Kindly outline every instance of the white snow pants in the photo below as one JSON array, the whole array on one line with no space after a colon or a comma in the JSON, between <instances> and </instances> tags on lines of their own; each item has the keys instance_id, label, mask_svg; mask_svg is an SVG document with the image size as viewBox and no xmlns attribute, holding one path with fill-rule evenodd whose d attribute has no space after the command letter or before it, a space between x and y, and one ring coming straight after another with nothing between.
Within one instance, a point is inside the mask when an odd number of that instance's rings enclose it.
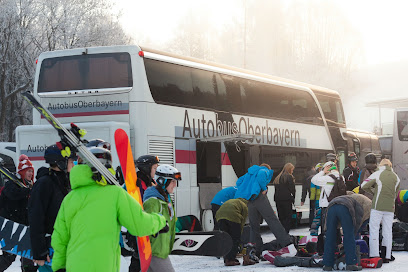
<instances>
[{"instance_id":1,"label":"white snow pants","mask_svg":"<svg viewBox=\"0 0 408 272\"><path fill-rule=\"evenodd\" d=\"M382 224L382 235L383 237L382 242L382 246L386 246L386 258L391 260L392 238L392 228L394 213L390 212L380 211L372 209L371 212L369 222L369 235L370 233L369 241L370 257L379 257L379 234L380 224Z\"/></svg>"}]
</instances>

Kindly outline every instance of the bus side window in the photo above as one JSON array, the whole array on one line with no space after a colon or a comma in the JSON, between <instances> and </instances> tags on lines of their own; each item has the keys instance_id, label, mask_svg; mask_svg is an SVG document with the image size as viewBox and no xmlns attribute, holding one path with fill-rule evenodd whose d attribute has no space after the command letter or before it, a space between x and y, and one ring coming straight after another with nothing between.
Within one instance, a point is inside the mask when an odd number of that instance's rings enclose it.
<instances>
[{"instance_id":1,"label":"bus side window","mask_svg":"<svg viewBox=\"0 0 408 272\"><path fill-rule=\"evenodd\" d=\"M354 151L359 158L360 156L360 144L358 140L359 139L353 139Z\"/></svg>"}]
</instances>

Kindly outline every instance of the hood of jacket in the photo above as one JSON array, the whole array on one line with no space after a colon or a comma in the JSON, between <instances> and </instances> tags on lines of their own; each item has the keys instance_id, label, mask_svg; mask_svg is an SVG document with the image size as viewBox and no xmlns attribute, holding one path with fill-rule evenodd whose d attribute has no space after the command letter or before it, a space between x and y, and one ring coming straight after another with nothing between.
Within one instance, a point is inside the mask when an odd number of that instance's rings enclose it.
<instances>
[{"instance_id":1,"label":"hood of jacket","mask_svg":"<svg viewBox=\"0 0 408 272\"><path fill-rule=\"evenodd\" d=\"M48 175L50 170L48 169L50 168L44 167L40 167L37 171L36 180L37 180L43 176Z\"/></svg>"},{"instance_id":2,"label":"hood of jacket","mask_svg":"<svg viewBox=\"0 0 408 272\"><path fill-rule=\"evenodd\" d=\"M237 192L235 194L235 198L243 198L249 200L253 200L258 196L261 191L267 190L267 184L270 182L273 175L273 170L269 170L267 167L263 166L254 165L249 168L247 173L239 178L236 184L237 188Z\"/></svg>"},{"instance_id":3,"label":"hood of jacket","mask_svg":"<svg viewBox=\"0 0 408 272\"><path fill-rule=\"evenodd\" d=\"M88 165L84 164L80 164L82 165L78 165L74 166L70 172L70 179L71 187L73 190L80 187L92 185L97 185L97 184L92 178L93 174L91 169Z\"/></svg>"},{"instance_id":4,"label":"hood of jacket","mask_svg":"<svg viewBox=\"0 0 408 272\"><path fill-rule=\"evenodd\" d=\"M144 202L150 198L157 198L163 201L165 201L165 198L160 193L155 186L153 186L148 188L147 188L145 192L144 191L143 202Z\"/></svg>"}]
</instances>

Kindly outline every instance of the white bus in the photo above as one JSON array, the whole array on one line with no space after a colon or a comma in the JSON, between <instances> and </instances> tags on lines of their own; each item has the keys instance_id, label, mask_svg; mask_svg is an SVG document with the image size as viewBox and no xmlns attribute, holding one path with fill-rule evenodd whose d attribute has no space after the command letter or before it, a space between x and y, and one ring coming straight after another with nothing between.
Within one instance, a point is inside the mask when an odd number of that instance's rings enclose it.
<instances>
[{"instance_id":1,"label":"white bus","mask_svg":"<svg viewBox=\"0 0 408 272\"><path fill-rule=\"evenodd\" d=\"M264 162L270 164L276 176L286 162L291 162L296 166L294 174L298 185L304 181L307 168L325 160L325 154L335 152L339 155L341 168L345 167L345 156L347 152L346 127L341 100L337 92L323 88L240 69L134 46L84 48L41 53L38 59L33 93L64 125L73 122L90 131L86 138L101 138L113 144L114 166L118 165L113 140L113 132L118 126L128 131L135 158L145 154L158 155L162 163L174 165L182 172L182 180L178 185L175 199L178 216L193 214L202 218L206 229L210 229L211 224L208 210L213 194L222 188L234 185L238 177L246 173L248 167ZM27 154L38 168L43 162L43 154L46 147L59 139L37 112L33 110L33 126L18 127L16 131L18 154ZM296 204L300 204L301 185L297 187ZM273 204L274 187L270 185L268 195Z\"/></svg>"},{"instance_id":2,"label":"white bus","mask_svg":"<svg viewBox=\"0 0 408 272\"><path fill-rule=\"evenodd\" d=\"M400 187L402 189L408 189L408 108L395 108L394 126L394 130L392 140L392 158L393 166L394 170L401 180Z\"/></svg>"}]
</instances>

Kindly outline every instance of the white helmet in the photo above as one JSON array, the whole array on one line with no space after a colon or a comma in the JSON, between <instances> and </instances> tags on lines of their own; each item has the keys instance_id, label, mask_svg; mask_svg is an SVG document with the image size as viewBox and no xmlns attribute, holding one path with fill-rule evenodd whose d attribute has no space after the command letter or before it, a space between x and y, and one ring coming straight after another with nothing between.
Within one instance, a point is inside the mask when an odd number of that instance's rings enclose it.
<instances>
[{"instance_id":1,"label":"white helmet","mask_svg":"<svg viewBox=\"0 0 408 272\"><path fill-rule=\"evenodd\" d=\"M327 162L323 165L323 169L327 167L328 166L331 168L329 169L330 171L336 169L337 169L336 165L333 161L329 161Z\"/></svg>"},{"instance_id":2,"label":"white helmet","mask_svg":"<svg viewBox=\"0 0 408 272\"><path fill-rule=\"evenodd\" d=\"M178 181L181 180L181 173L174 167L170 165L165 164L161 164L163 165L158 166L156 170L155 176L154 178L158 185L159 184L162 188L166 188L169 184L169 181L173 180L173 179Z\"/></svg>"}]
</instances>

